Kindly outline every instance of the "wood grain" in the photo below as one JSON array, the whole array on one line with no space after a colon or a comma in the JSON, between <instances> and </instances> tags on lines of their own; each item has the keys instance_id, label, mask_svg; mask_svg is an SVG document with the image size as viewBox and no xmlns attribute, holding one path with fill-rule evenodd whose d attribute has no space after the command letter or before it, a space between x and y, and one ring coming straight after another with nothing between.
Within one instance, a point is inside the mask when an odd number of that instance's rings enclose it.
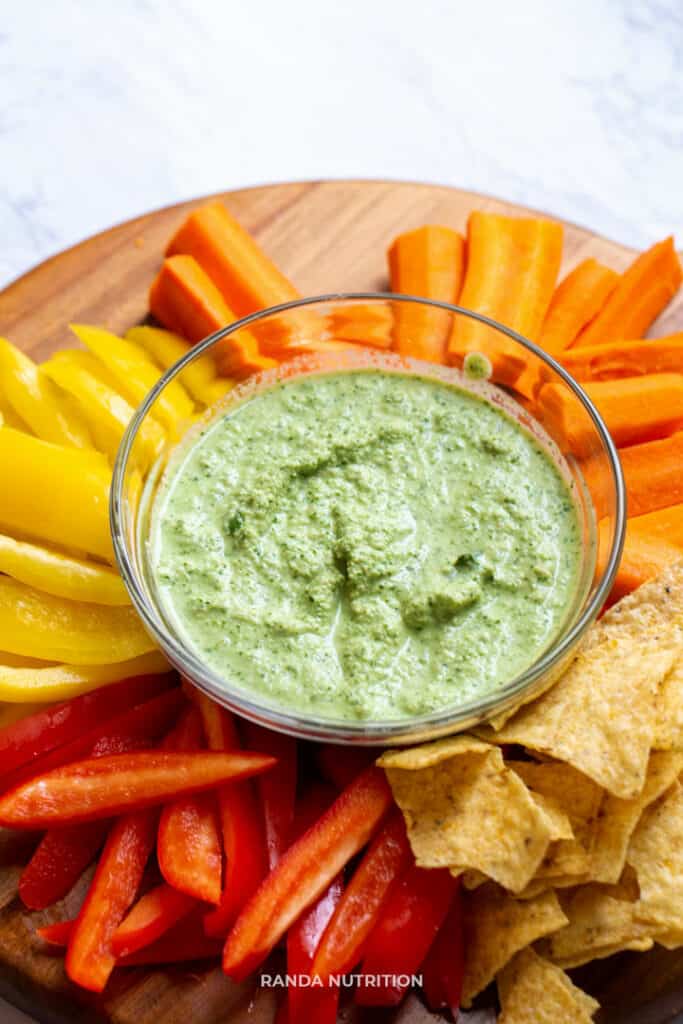
<instances>
[{"instance_id":1,"label":"wood grain","mask_svg":"<svg viewBox=\"0 0 683 1024\"><path fill-rule=\"evenodd\" d=\"M276 185L225 193L220 196L304 294L357 290L381 290L387 287L385 256L387 245L397 233L432 221L464 229L469 212L476 208L517 215L530 211L493 198L437 186L389 182L329 181ZM118 971L102 999L92 999L77 991L66 979L61 958L46 955L34 935L35 926L75 914L87 882L84 878L61 906L36 915L25 912L16 897L20 865L26 861L27 847L6 834L0 837L0 992L48 1024L272 1024L275 1010L274 993L228 982L218 969L197 964L191 969ZM37 267L0 293L0 332L40 360L73 341L68 322L93 322L121 332L147 315L147 290L162 258L164 246L189 209L203 200L197 200L144 215L93 237ZM601 1024L663 1024L683 1020L683 953L655 950L647 954L627 954L596 962L579 972L579 977L603 1004ZM565 224L564 272L590 255L621 271L631 260L634 252L575 225ZM350 1024L397 1019L406 1024L435 1020L414 1000L396 1016L344 1008L341 1018ZM653 327L653 336L683 330L683 297L679 296Z\"/></svg>"}]
</instances>

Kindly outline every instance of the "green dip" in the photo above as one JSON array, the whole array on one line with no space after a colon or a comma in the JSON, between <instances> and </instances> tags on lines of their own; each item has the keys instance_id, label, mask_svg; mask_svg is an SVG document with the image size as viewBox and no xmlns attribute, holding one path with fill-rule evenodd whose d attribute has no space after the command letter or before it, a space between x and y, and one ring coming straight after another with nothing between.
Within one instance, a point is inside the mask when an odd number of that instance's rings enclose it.
<instances>
[{"instance_id":1,"label":"green dip","mask_svg":"<svg viewBox=\"0 0 683 1024\"><path fill-rule=\"evenodd\" d=\"M249 399L210 423L172 460L154 506L150 553L152 569L166 610L184 639L228 683L288 709L332 718L386 720L424 714L488 695L530 665L557 634L576 596L581 564L580 526L574 501L559 470L536 441L507 414L474 393L437 380L372 369L293 378Z\"/></svg>"}]
</instances>

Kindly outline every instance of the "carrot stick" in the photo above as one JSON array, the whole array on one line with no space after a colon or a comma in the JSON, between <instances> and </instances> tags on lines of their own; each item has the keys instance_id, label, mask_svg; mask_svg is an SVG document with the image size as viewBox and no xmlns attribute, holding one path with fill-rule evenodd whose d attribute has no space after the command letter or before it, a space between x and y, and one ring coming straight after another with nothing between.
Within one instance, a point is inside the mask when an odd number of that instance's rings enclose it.
<instances>
[{"instance_id":1,"label":"carrot stick","mask_svg":"<svg viewBox=\"0 0 683 1024\"><path fill-rule=\"evenodd\" d=\"M578 264L557 286L544 320L538 344L550 355L556 356L573 344L581 330L600 312L619 279L619 273L590 257Z\"/></svg>"},{"instance_id":2,"label":"carrot stick","mask_svg":"<svg viewBox=\"0 0 683 1024\"><path fill-rule=\"evenodd\" d=\"M486 315L513 329L529 340L537 341L553 294L561 259L563 230L560 224L544 219L514 218L476 211L470 215L468 226L468 259L466 275L459 299L460 305ZM461 316L456 318L448 345L449 362L459 363L469 351L481 352L488 356L494 367L495 382L514 383L527 364L524 352L485 325Z\"/></svg>"},{"instance_id":3,"label":"carrot stick","mask_svg":"<svg viewBox=\"0 0 683 1024\"><path fill-rule=\"evenodd\" d=\"M438 225L426 225L412 231L406 232L396 237L387 252L391 291L453 303L457 302L464 274L465 260L465 240L460 233L450 228ZM395 310L394 349L402 354L439 363L445 362L449 315L446 311L400 303Z\"/></svg>"},{"instance_id":4,"label":"carrot stick","mask_svg":"<svg viewBox=\"0 0 683 1024\"><path fill-rule=\"evenodd\" d=\"M271 306L297 299L300 293L263 252L252 237L235 219L221 202L214 201L196 209L187 218L171 240L166 251L167 257L181 254L192 256L211 279L230 307L240 317Z\"/></svg>"},{"instance_id":5,"label":"carrot stick","mask_svg":"<svg viewBox=\"0 0 683 1024\"><path fill-rule=\"evenodd\" d=\"M195 344L217 330L235 321L236 317L206 273L191 256L177 255L166 259L151 287L149 299L151 312L160 323ZM241 377L277 365L275 361L260 354L257 342L247 331L241 330L238 335L225 339L217 356L221 371L230 376Z\"/></svg>"},{"instance_id":6,"label":"carrot stick","mask_svg":"<svg viewBox=\"0 0 683 1024\"><path fill-rule=\"evenodd\" d=\"M674 247L673 238L669 237L639 255L624 273L599 314L579 334L575 344L579 346L605 343L620 338L641 338L653 322L676 293L683 277L680 261Z\"/></svg>"},{"instance_id":7,"label":"carrot stick","mask_svg":"<svg viewBox=\"0 0 683 1024\"><path fill-rule=\"evenodd\" d=\"M683 374L663 373L615 380L585 383L584 389L602 416L616 444L623 447L667 436L683 426ZM593 433L587 415L580 407L566 385L552 383L542 386L538 399L537 414L563 448L581 456L591 455Z\"/></svg>"},{"instance_id":8,"label":"carrot stick","mask_svg":"<svg viewBox=\"0 0 683 1024\"><path fill-rule=\"evenodd\" d=\"M683 430L669 437L626 448L619 453L626 484L629 516L638 517L650 512L683 502Z\"/></svg>"},{"instance_id":9,"label":"carrot stick","mask_svg":"<svg viewBox=\"0 0 683 1024\"><path fill-rule=\"evenodd\" d=\"M679 504L629 519L627 525L625 544L619 569L610 597L610 604L635 589L683 555L683 504ZM600 523L600 551L602 556L607 547L606 541L609 528L607 521Z\"/></svg>"},{"instance_id":10,"label":"carrot stick","mask_svg":"<svg viewBox=\"0 0 683 1024\"><path fill-rule=\"evenodd\" d=\"M363 345L374 348L386 349L391 348L394 319L388 301L386 305L378 304L352 303L333 310L327 315L327 329L332 339L340 343L349 343L355 345Z\"/></svg>"},{"instance_id":11,"label":"carrot stick","mask_svg":"<svg viewBox=\"0 0 683 1024\"><path fill-rule=\"evenodd\" d=\"M666 372L683 372L683 332L662 338L615 342L588 346L579 346L564 353L561 358L563 366L579 381L596 381Z\"/></svg>"}]
</instances>

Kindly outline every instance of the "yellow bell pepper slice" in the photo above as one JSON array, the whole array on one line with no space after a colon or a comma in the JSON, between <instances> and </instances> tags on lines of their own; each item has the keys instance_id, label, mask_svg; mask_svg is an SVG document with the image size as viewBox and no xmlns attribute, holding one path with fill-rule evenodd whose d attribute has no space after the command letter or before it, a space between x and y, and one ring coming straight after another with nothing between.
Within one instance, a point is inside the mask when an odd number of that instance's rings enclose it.
<instances>
[{"instance_id":1,"label":"yellow bell pepper slice","mask_svg":"<svg viewBox=\"0 0 683 1024\"><path fill-rule=\"evenodd\" d=\"M155 645L132 607L116 607L73 601L45 593L8 576L0 576L0 648L12 653L73 664L95 665L127 660L154 649Z\"/></svg>"},{"instance_id":2,"label":"yellow bell pepper slice","mask_svg":"<svg viewBox=\"0 0 683 1024\"><path fill-rule=\"evenodd\" d=\"M96 370L92 373L85 369L87 353L80 353L76 360L73 353L66 351L58 353L43 365L44 372L58 385L77 399L87 421L98 448L106 453L112 461L115 457L123 435L134 410L125 398L101 379ZM151 462L162 451L165 441L165 434L160 425L152 419L146 419L139 433L139 450L144 462ZM94 356L89 356L92 361L97 362Z\"/></svg>"},{"instance_id":3,"label":"yellow bell pepper slice","mask_svg":"<svg viewBox=\"0 0 683 1024\"><path fill-rule=\"evenodd\" d=\"M130 601L122 579L114 569L75 557L68 556L47 548L0 534L0 572L46 593L72 600L115 606L128 605Z\"/></svg>"},{"instance_id":4,"label":"yellow bell pepper slice","mask_svg":"<svg viewBox=\"0 0 683 1024\"><path fill-rule=\"evenodd\" d=\"M43 703L66 700L97 688L126 678L169 671L171 666L158 650L125 661L106 665L81 665L61 664L35 669L18 668L4 665L0 654L0 701L21 705L26 702L38 702Z\"/></svg>"},{"instance_id":5,"label":"yellow bell pepper slice","mask_svg":"<svg viewBox=\"0 0 683 1024\"><path fill-rule=\"evenodd\" d=\"M5 425L24 432L31 433L29 426L17 415L13 408L9 403L0 390L0 426Z\"/></svg>"},{"instance_id":6,"label":"yellow bell pepper slice","mask_svg":"<svg viewBox=\"0 0 683 1024\"><path fill-rule=\"evenodd\" d=\"M4 529L111 560L113 556L108 513L111 470L104 456L94 450L76 449L50 443L3 425L0 430L0 522Z\"/></svg>"},{"instance_id":7,"label":"yellow bell pepper slice","mask_svg":"<svg viewBox=\"0 0 683 1024\"><path fill-rule=\"evenodd\" d=\"M34 434L44 440L79 448L92 447L92 441L84 421L65 399L54 384L31 359L5 339L0 337L0 376L4 397L18 415L31 429Z\"/></svg>"},{"instance_id":8,"label":"yellow bell pepper slice","mask_svg":"<svg viewBox=\"0 0 683 1024\"><path fill-rule=\"evenodd\" d=\"M206 387L208 388L204 389L204 402L208 408L220 401L226 395L234 389L236 382L228 378L218 378Z\"/></svg>"},{"instance_id":9,"label":"yellow bell pepper slice","mask_svg":"<svg viewBox=\"0 0 683 1024\"><path fill-rule=\"evenodd\" d=\"M142 325L129 329L125 334L126 339L138 345L164 369L168 369L186 354L193 347L178 335L160 328ZM195 400L205 405L210 405L216 400L215 393L216 387L223 395L234 386L234 382L226 378L218 378L215 362L210 355L204 355L187 366L182 373L182 384Z\"/></svg>"},{"instance_id":10,"label":"yellow bell pepper slice","mask_svg":"<svg viewBox=\"0 0 683 1024\"><path fill-rule=\"evenodd\" d=\"M121 392L133 406L138 406L157 382L161 375L157 366L134 344L103 329L84 325L70 325L73 331L90 352L98 358L116 379ZM191 416L194 410L194 403L182 385L174 379L157 398L151 414L164 426L171 431L175 431L179 422Z\"/></svg>"}]
</instances>

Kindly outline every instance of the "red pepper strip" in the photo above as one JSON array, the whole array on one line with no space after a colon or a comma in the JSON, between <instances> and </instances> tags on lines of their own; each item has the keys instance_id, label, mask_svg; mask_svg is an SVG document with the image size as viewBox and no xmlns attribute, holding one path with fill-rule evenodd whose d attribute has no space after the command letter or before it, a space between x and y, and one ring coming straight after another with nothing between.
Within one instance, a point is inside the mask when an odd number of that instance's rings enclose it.
<instances>
[{"instance_id":1,"label":"red pepper strip","mask_svg":"<svg viewBox=\"0 0 683 1024\"><path fill-rule=\"evenodd\" d=\"M153 699L136 706L67 744L61 746L34 761L15 770L3 779L3 789L9 790L28 780L62 766L89 757L97 757L150 746L170 727L185 703L185 697L177 686Z\"/></svg>"},{"instance_id":2,"label":"red pepper strip","mask_svg":"<svg viewBox=\"0 0 683 1024\"><path fill-rule=\"evenodd\" d=\"M148 946L194 909L198 903L195 899L176 890L166 884L162 884L145 894L132 908L117 929L111 941L111 951L116 958L126 956Z\"/></svg>"},{"instance_id":3,"label":"red pepper strip","mask_svg":"<svg viewBox=\"0 0 683 1024\"><path fill-rule=\"evenodd\" d=\"M316 954L311 973L326 982L332 974L341 975L352 969L361 958L365 941L378 921L394 884L404 873L412 859L402 815L395 811L370 846L356 870L322 938Z\"/></svg>"},{"instance_id":4,"label":"red pepper strip","mask_svg":"<svg viewBox=\"0 0 683 1024\"><path fill-rule=\"evenodd\" d=\"M170 688L175 678L171 673L132 678L101 688L63 703L43 709L0 730L0 762L2 769L0 776L0 788L6 788L5 775L60 746L82 737L84 733L104 723L133 706L149 700Z\"/></svg>"},{"instance_id":5,"label":"red pepper strip","mask_svg":"<svg viewBox=\"0 0 683 1024\"><path fill-rule=\"evenodd\" d=\"M245 904L257 888L266 873L266 853L262 814L250 783L222 786L218 793L219 808L225 863L222 894L218 907L206 915L204 924L207 935L214 937L225 936ZM232 715L203 694L198 694L197 701L202 716L208 747L213 750L239 751L239 740ZM263 756L244 754L240 756Z\"/></svg>"},{"instance_id":6,"label":"red pepper strip","mask_svg":"<svg viewBox=\"0 0 683 1024\"><path fill-rule=\"evenodd\" d=\"M106 821L97 821L48 830L21 875L19 883L19 896L26 907L33 910L42 910L63 898L71 889L86 868L90 864L105 841L110 823Z\"/></svg>"},{"instance_id":7,"label":"red pepper strip","mask_svg":"<svg viewBox=\"0 0 683 1024\"><path fill-rule=\"evenodd\" d=\"M436 1012L447 1007L457 1019L461 995L464 970L464 941L461 886L456 885L450 909L431 947L421 968L425 998L429 1007Z\"/></svg>"},{"instance_id":8,"label":"red pepper strip","mask_svg":"<svg viewBox=\"0 0 683 1024\"><path fill-rule=\"evenodd\" d=\"M246 752L217 753L201 752L186 753L144 751L91 759L59 768L45 776L34 779L0 797L0 823L12 828L38 829L107 817L160 803L171 796L211 789L233 779L242 778L267 770L275 764L275 760L265 755Z\"/></svg>"},{"instance_id":9,"label":"red pepper strip","mask_svg":"<svg viewBox=\"0 0 683 1024\"><path fill-rule=\"evenodd\" d=\"M343 894L343 880L340 874L327 888L314 904L290 928L287 935L287 974L296 978L305 975L310 975L312 963L321 938L330 919L338 906ZM288 988L289 1024L309 1024L312 1020L318 1024L336 1024L339 999L339 987L301 987L290 984Z\"/></svg>"},{"instance_id":10,"label":"red pepper strip","mask_svg":"<svg viewBox=\"0 0 683 1024\"><path fill-rule=\"evenodd\" d=\"M65 964L67 974L72 981L89 991L102 992L116 963L111 947L112 938L137 893L148 857L154 845L157 815L155 811L145 810L125 815L115 823L109 835L88 893L77 918L67 949Z\"/></svg>"},{"instance_id":11,"label":"red pepper strip","mask_svg":"<svg viewBox=\"0 0 683 1024\"><path fill-rule=\"evenodd\" d=\"M317 759L321 774L341 791L345 788L363 771L376 760L380 752L370 748L350 747L342 747L331 744L321 744L317 752Z\"/></svg>"},{"instance_id":12,"label":"red pepper strip","mask_svg":"<svg viewBox=\"0 0 683 1024\"><path fill-rule=\"evenodd\" d=\"M291 841L297 782L297 744L294 738L259 726L253 723L246 723L247 748L276 756L279 769L261 777L258 781L263 812L268 869L273 869Z\"/></svg>"},{"instance_id":13,"label":"red pepper strip","mask_svg":"<svg viewBox=\"0 0 683 1024\"><path fill-rule=\"evenodd\" d=\"M318 898L349 861L368 841L391 805L392 795L383 771L373 766L356 779L335 801L319 820L286 851L276 868L264 880L238 918L226 942L222 969L233 979L242 980L261 963L295 920Z\"/></svg>"},{"instance_id":14,"label":"red pepper strip","mask_svg":"<svg viewBox=\"0 0 683 1024\"><path fill-rule=\"evenodd\" d=\"M67 921L58 922L45 926L36 929L36 933L47 943L52 946L59 948L63 948L67 946L74 929L75 924L75 920L65 920Z\"/></svg>"},{"instance_id":15,"label":"red pepper strip","mask_svg":"<svg viewBox=\"0 0 683 1024\"><path fill-rule=\"evenodd\" d=\"M409 977L417 972L448 912L453 894L458 882L446 869L425 869L412 865L399 881L390 896L375 928L368 938L355 1000L364 1005L398 1005L410 985ZM392 979L381 980L379 976L386 976Z\"/></svg>"},{"instance_id":16,"label":"red pepper strip","mask_svg":"<svg viewBox=\"0 0 683 1024\"><path fill-rule=\"evenodd\" d=\"M198 910L182 920L153 943L128 956L117 961L117 966L126 966L167 964L216 958L220 956L223 941L207 938L203 926L204 910Z\"/></svg>"}]
</instances>

